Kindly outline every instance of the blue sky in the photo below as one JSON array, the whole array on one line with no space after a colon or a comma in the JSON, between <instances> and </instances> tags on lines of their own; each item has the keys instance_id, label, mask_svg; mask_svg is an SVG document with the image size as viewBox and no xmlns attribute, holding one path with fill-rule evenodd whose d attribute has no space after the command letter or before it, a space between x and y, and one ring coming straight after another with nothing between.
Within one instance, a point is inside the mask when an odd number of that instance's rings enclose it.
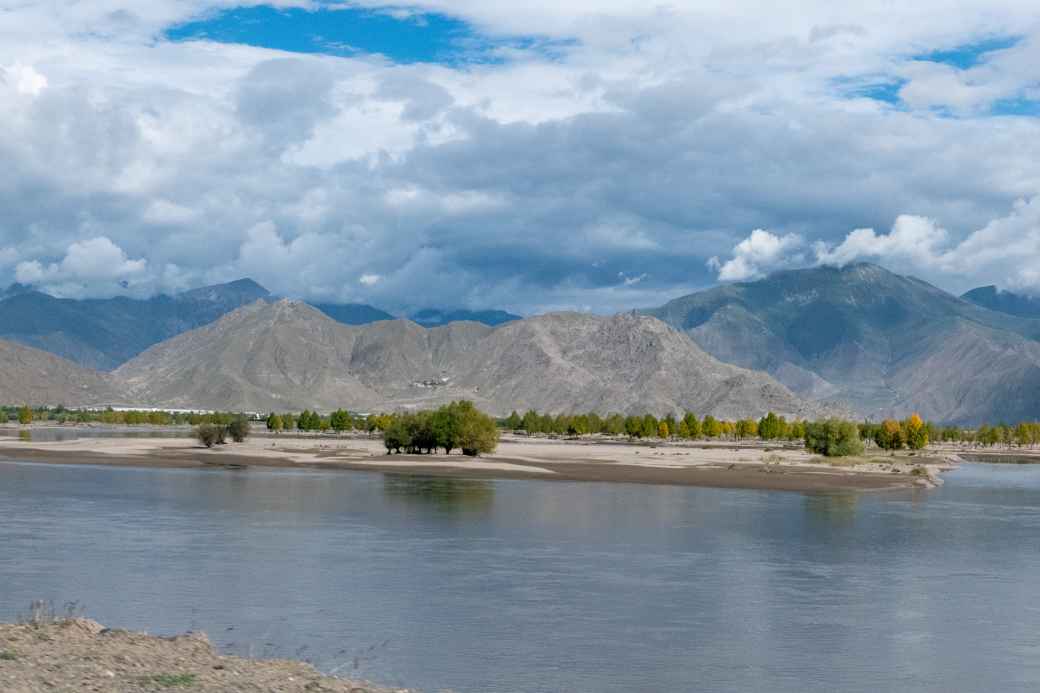
<instances>
[{"instance_id":1,"label":"blue sky","mask_svg":"<svg viewBox=\"0 0 1040 693\"><path fill-rule=\"evenodd\" d=\"M375 0L271 0L237 6L234 0L107 0L75 3L22 0L0 14L0 285L18 280L66 296L147 295L251 276L278 294L329 302L366 302L395 312L427 307L501 308L524 314L556 309L611 311L653 305L704 286L827 261L873 260L957 292L990 283L1040 294L1040 79L1040 31L1035 8L1018 0L963 0L952 13L944 0L835 2L808 0L792 7L748 0L713 5L696 0L650 3L640 0L410 1L407 9Z\"/></svg>"},{"instance_id":2,"label":"blue sky","mask_svg":"<svg viewBox=\"0 0 1040 693\"><path fill-rule=\"evenodd\" d=\"M504 48L552 51L567 46L567 41L550 41L532 36L489 35L481 32L465 21L442 13L377 10L349 7L308 9L300 8L281 8L259 5L229 9L165 29L164 36L173 41L207 40L225 43L237 43L283 51L338 56L379 55L397 63L436 63L448 65L501 62Z\"/></svg>"},{"instance_id":3,"label":"blue sky","mask_svg":"<svg viewBox=\"0 0 1040 693\"><path fill-rule=\"evenodd\" d=\"M1021 37L1004 36L1006 37L994 37L961 45L946 49L938 49L916 54L911 58L918 60L945 64L962 70L972 68L984 61L988 55L996 51L1004 50L1012 47L1020 41Z\"/></svg>"}]
</instances>

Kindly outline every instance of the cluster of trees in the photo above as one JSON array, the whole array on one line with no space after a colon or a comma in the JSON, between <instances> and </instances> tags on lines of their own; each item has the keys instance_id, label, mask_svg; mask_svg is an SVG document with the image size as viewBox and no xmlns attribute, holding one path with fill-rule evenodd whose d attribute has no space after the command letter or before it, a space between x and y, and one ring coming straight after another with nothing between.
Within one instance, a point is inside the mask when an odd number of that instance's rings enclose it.
<instances>
[{"instance_id":1,"label":"cluster of trees","mask_svg":"<svg viewBox=\"0 0 1040 693\"><path fill-rule=\"evenodd\" d=\"M389 415L389 423L383 432L383 440L388 453L433 454L440 447L449 455L453 449L460 449L464 455L474 456L493 453L499 441L499 432L494 419L480 411L470 401L459 401L431 410Z\"/></svg>"},{"instance_id":2,"label":"cluster of trees","mask_svg":"<svg viewBox=\"0 0 1040 693\"><path fill-rule=\"evenodd\" d=\"M298 414L287 413L281 414L271 412L266 419L267 429L273 432L290 431L290 430L326 432L331 430L339 433L355 430L371 432L382 430L389 424L388 415L377 415L365 416L353 415L347 410L339 409L324 417L316 411L305 410Z\"/></svg>"},{"instance_id":3,"label":"cluster of trees","mask_svg":"<svg viewBox=\"0 0 1040 693\"><path fill-rule=\"evenodd\" d=\"M887 419L878 424L866 422L859 425L859 434L861 439L873 441L879 448L886 450L898 450L905 447L914 450L920 450L926 447L930 440L937 440L943 434L935 425L924 422L920 416L916 413L902 421Z\"/></svg>"},{"instance_id":4,"label":"cluster of trees","mask_svg":"<svg viewBox=\"0 0 1040 693\"><path fill-rule=\"evenodd\" d=\"M709 415L701 419L689 411L680 418L670 415L660 419L650 414L624 416L617 414L602 416L595 413L553 416L532 410L521 416L515 411L500 422L505 429L516 431L524 431L530 434L583 435L596 433L615 436L626 435L635 438L655 438L706 439L725 438L737 440L757 437L767 440L800 440L805 435L805 422L799 421L788 422L784 417L770 413L758 420L748 418L734 421L721 420Z\"/></svg>"},{"instance_id":5,"label":"cluster of trees","mask_svg":"<svg viewBox=\"0 0 1040 693\"><path fill-rule=\"evenodd\" d=\"M216 445L226 444L228 436L236 443L244 442L250 432L250 423L244 416L239 416L226 423L214 423L208 422L200 423L194 430L195 437L207 448L211 448Z\"/></svg>"}]
</instances>

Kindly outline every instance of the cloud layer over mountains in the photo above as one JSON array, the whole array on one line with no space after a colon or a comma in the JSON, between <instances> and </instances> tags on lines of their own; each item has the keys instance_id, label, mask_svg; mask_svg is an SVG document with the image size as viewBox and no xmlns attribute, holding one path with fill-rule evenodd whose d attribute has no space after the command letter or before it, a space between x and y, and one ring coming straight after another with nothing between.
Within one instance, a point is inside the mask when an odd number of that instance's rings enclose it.
<instances>
[{"instance_id":1,"label":"cloud layer over mountains","mask_svg":"<svg viewBox=\"0 0 1040 693\"><path fill-rule=\"evenodd\" d=\"M676 2L663 7L630 1L509 4L422 0L405 11L371 0L360 4L412 23L435 11L466 24L473 37L450 59L419 62L365 52L293 53L253 44L167 39L170 27L212 17L240 3L216 0L68 3L0 2L0 241L0 282L19 280L68 296L151 295L250 275L278 294L320 301L361 301L397 309L435 305L493 306L528 313L563 307L603 311L650 305L716 281L757 276L778 267L874 258L957 292L987 282L1037 292L1040 125L1034 67L1040 60L1040 25L1032 2L970 2L949 13L944 3L801 3L798 13L766 3ZM268 5L308 10L334 23L358 19L357 5L279 0Z\"/></svg>"}]
</instances>

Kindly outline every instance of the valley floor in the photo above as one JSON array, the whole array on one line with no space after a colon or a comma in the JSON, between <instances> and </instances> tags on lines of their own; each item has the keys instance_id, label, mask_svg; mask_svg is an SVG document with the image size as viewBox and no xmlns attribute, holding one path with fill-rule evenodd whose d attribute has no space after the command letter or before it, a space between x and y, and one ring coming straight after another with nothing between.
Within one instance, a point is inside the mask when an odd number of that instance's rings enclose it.
<instances>
[{"instance_id":1,"label":"valley floor","mask_svg":"<svg viewBox=\"0 0 1040 693\"><path fill-rule=\"evenodd\" d=\"M219 466L350 469L452 476L662 484L797 491L880 490L936 485L939 472L951 467L955 457L947 452L928 456L884 456L831 461L796 448L757 444L715 443L634 443L601 439L557 440L506 435L494 455L475 459L458 455L387 455L379 438L305 435L254 435L245 442L207 450L184 433L185 438L140 438L98 437L56 442L29 441L13 437L0 437L0 459L45 463L183 467Z\"/></svg>"}]
</instances>

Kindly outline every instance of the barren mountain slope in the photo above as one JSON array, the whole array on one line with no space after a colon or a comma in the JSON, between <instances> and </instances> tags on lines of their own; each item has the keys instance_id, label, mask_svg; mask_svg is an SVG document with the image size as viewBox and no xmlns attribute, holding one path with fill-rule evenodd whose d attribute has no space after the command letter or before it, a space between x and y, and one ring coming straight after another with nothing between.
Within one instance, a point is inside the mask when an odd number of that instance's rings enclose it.
<instances>
[{"instance_id":1,"label":"barren mountain slope","mask_svg":"<svg viewBox=\"0 0 1040 693\"><path fill-rule=\"evenodd\" d=\"M647 312L682 330L707 351L724 361L769 372L803 397L845 402L864 417L904 416L914 411L934 420L961 424L1040 417L1040 396L1029 396L1028 389L1040 364L1040 321L1011 316L969 303L917 279L896 275L876 265L861 263L840 268L826 267L779 272L763 280L728 285L692 294Z\"/></svg>"},{"instance_id":2,"label":"barren mountain slope","mask_svg":"<svg viewBox=\"0 0 1040 693\"><path fill-rule=\"evenodd\" d=\"M29 404L33 406L63 404L69 406L115 403L119 399L108 375L83 368L71 362L43 351L0 339L0 403L11 405Z\"/></svg>"},{"instance_id":3,"label":"barren mountain slope","mask_svg":"<svg viewBox=\"0 0 1040 693\"><path fill-rule=\"evenodd\" d=\"M315 309L302 303L286 301L271 303L261 300L232 312L214 323L185 333L152 347L114 372L114 376L124 383L130 398L138 404L257 411L298 409L306 406L328 408L349 404L362 408L378 403L380 398L350 372L354 335L350 328L334 321Z\"/></svg>"},{"instance_id":4,"label":"barren mountain slope","mask_svg":"<svg viewBox=\"0 0 1040 693\"><path fill-rule=\"evenodd\" d=\"M214 323L154 347L115 372L141 403L255 410L346 407L362 409L428 406L458 398L469 398L496 414L529 407L552 412L576 411L675 412L687 409L729 417L759 415L771 410L791 417L819 414L769 376L720 363L681 334L656 319L625 314L609 318L572 313L555 314L511 322L496 328L463 321L427 330L410 321L396 320L351 327L338 324L303 303L283 301L274 304L258 303L239 310Z\"/></svg>"}]
</instances>

